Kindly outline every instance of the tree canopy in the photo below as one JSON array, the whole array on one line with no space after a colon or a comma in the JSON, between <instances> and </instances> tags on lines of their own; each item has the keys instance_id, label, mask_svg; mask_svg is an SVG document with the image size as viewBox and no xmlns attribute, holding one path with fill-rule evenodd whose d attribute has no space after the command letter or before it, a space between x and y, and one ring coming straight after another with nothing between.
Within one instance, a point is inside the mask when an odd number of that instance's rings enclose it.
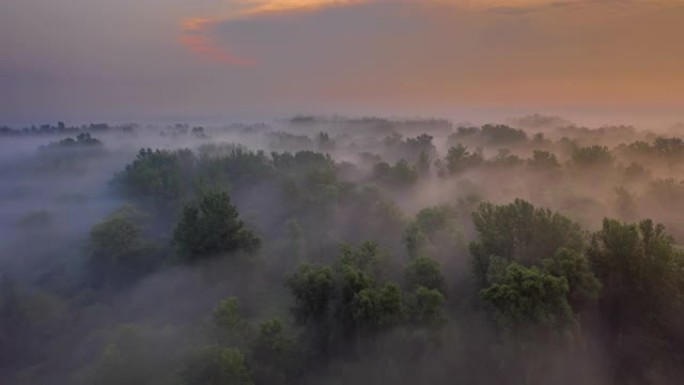
<instances>
[{"instance_id":1,"label":"tree canopy","mask_svg":"<svg viewBox=\"0 0 684 385\"><path fill-rule=\"evenodd\" d=\"M174 239L179 253L184 260L191 262L218 255L240 251L254 252L259 246L261 241L255 233L248 229L241 219L227 192L221 191L209 191L201 194L197 201L186 204L183 209L179 220L174 232Z\"/></svg>"}]
</instances>

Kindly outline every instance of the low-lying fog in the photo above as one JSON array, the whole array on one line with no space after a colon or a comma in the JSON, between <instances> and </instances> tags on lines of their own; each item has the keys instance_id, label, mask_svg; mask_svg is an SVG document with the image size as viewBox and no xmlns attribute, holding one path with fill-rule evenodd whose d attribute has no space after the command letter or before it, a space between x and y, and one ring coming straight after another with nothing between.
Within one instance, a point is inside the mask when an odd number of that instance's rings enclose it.
<instances>
[{"instance_id":1,"label":"low-lying fog","mask_svg":"<svg viewBox=\"0 0 684 385\"><path fill-rule=\"evenodd\" d=\"M114 384L431 383L612 384L635 383L675 384L684 370L684 296L679 246L684 240L684 145L682 127L656 131L630 126L581 127L561 118L534 115L498 124L476 126L437 119L330 118L307 116L256 124L146 126L95 124L77 127L60 124L23 128L0 127L0 384ZM517 199L560 214L578 225L580 260L573 271L587 268L597 287L590 306L575 301L573 279L545 270L548 265L519 259L532 272L546 272L565 281L568 300L562 306L540 293L544 306L503 310L488 290L503 287L506 278L491 279L497 255L486 255L489 276L480 287L473 266L480 250L514 237L510 244L532 254L528 237L550 236L538 242L573 248L540 229L524 228L545 215L541 210L522 220L514 213L490 234L472 220L474 211L486 217L482 202L508 206ZM666 288L652 289L667 274L658 269L649 280L618 276L627 285L639 285L639 307L630 308L630 298L615 300L611 279L597 260L610 245L600 246L605 217L632 224L648 218L665 226L667 254L674 276ZM345 303L347 271L338 262L372 254L378 261L365 298L357 292ZM436 262L441 283L432 297L406 283L418 258ZM301 315L307 298L318 298L320 286L304 290L298 282L323 282L326 271L304 272L298 268L331 266L331 293L320 309ZM227 192L242 222L224 233L219 222L199 223L227 206L215 200L201 207L203 197L222 199L218 192ZM393 281L399 282L402 310L357 321L366 310L348 310L366 298L374 312L386 307ZM655 301L650 295L677 297L667 317L646 305ZM558 306L570 308L573 327L559 326ZM434 314L415 307L436 296ZM641 252L656 259L643 233ZM193 233L201 228L233 242ZM652 318L628 323L642 311ZM239 302L239 316L227 299L231 296ZM627 259L636 254L621 249L616 255ZM186 212L199 207L200 220ZM606 305L620 317L607 317ZM518 327L500 320L512 316Z\"/></svg>"}]
</instances>

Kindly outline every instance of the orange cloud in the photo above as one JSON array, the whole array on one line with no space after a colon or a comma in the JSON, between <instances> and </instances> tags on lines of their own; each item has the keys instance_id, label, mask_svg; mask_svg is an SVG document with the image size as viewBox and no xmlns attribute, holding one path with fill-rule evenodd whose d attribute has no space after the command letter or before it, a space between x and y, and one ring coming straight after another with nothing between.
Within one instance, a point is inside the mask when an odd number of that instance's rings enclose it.
<instances>
[{"instance_id":1,"label":"orange cloud","mask_svg":"<svg viewBox=\"0 0 684 385\"><path fill-rule=\"evenodd\" d=\"M219 10L218 16L186 18L180 22L181 34L179 42L190 51L203 57L209 61L231 65L246 65L253 64L254 60L241 57L230 52L217 38L214 32L214 27L220 24L234 20L257 18L265 15L319 11L323 9L373 3L432 5L443 5L478 11L486 11L496 9L540 9L553 6L586 5L597 4L596 0L223 0L230 4L222 15ZM637 4L663 5L670 4L684 4L684 0L612 0L606 4L625 6L622 11Z\"/></svg>"},{"instance_id":2,"label":"orange cloud","mask_svg":"<svg viewBox=\"0 0 684 385\"><path fill-rule=\"evenodd\" d=\"M369 2L369 0L269 0L265 1L261 0L248 0L242 2L250 6L242 11L237 13L236 16L250 16L268 13L311 10L315 10L327 7L336 6L346 6L361 3Z\"/></svg>"},{"instance_id":3,"label":"orange cloud","mask_svg":"<svg viewBox=\"0 0 684 385\"><path fill-rule=\"evenodd\" d=\"M254 61L234 55L218 42L212 34L212 30L215 25L232 20L256 17L270 14L281 13L315 11L325 8L347 6L375 2L381 2L382 0L237 0L230 3L235 7L232 11L220 16L210 17L198 17L188 18L181 21L181 35L178 41L190 51L203 57L209 61L231 65L251 65ZM471 7L489 7L507 5L507 6L534 5L552 1L550 0L479 0L475 1L465 0L420 0L425 3L430 2L440 4L456 4ZM411 0L384 0L386 2L411 3Z\"/></svg>"},{"instance_id":4,"label":"orange cloud","mask_svg":"<svg viewBox=\"0 0 684 385\"><path fill-rule=\"evenodd\" d=\"M181 28L180 44L190 51L203 57L209 61L219 63L231 65L250 65L255 61L234 55L217 41L212 33L213 27L224 22L236 19L255 17L271 13L278 13L312 11L328 7L345 6L368 2L370 0L239 0L239 8L225 15L210 18L204 17L193 17L182 20L180 24Z\"/></svg>"},{"instance_id":5,"label":"orange cloud","mask_svg":"<svg viewBox=\"0 0 684 385\"><path fill-rule=\"evenodd\" d=\"M241 66L253 65L253 61L235 55L230 52L213 37L211 31L214 26L222 21L222 19L199 18L191 18L181 21L181 34L178 42L191 52L200 56L211 62L230 65Z\"/></svg>"}]
</instances>

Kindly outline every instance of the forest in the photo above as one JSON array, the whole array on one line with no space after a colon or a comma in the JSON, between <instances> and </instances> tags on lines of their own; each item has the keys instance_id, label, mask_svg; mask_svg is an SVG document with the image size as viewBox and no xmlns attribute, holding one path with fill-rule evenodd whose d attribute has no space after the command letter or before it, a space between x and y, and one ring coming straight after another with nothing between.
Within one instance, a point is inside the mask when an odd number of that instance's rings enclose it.
<instances>
[{"instance_id":1,"label":"forest","mask_svg":"<svg viewBox=\"0 0 684 385\"><path fill-rule=\"evenodd\" d=\"M465 124L442 119L354 118L299 115L289 119L208 126L190 125L107 124L0 127L0 383L10 385L121 385L434 384L682 384L684 380L684 129L656 130L625 125L584 127L560 118L535 115L495 124Z\"/></svg>"}]
</instances>

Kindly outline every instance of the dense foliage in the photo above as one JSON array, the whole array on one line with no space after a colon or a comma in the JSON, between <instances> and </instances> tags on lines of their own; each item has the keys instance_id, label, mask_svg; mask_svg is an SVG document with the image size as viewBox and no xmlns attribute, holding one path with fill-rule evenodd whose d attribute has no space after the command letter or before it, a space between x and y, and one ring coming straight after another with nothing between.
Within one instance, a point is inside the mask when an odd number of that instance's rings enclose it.
<instances>
[{"instance_id":1,"label":"dense foliage","mask_svg":"<svg viewBox=\"0 0 684 385\"><path fill-rule=\"evenodd\" d=\"M592 129L568 125L542 131L543 122L567 122L538 116L519 120L536 128L501 125L455 127L445 120L329 119L301 115L272 127L260 124L211 128L181 124L150 131L136 126L49 126L0 130L7 141L43 140L29 156L15 151L3 158L0 176L4 178L0 247L0 384L158 384L162 385L371 383L578 384L677 384L684 376L684 220L680 214L684 208L684 145L682 139L621 126Z\"/></svg>"}]
</instances>

